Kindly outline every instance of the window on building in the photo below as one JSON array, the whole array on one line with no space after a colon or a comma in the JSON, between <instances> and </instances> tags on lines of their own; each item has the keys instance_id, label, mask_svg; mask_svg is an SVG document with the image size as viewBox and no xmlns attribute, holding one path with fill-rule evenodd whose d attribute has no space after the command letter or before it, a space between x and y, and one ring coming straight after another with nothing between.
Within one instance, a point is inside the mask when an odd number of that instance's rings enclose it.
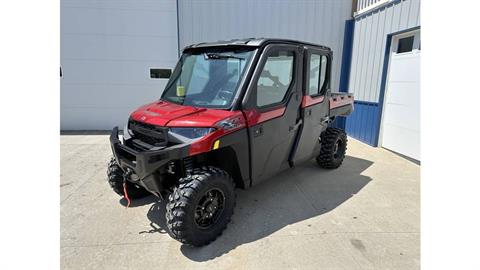
<instances>
[{"instance_id":1,"label":"window on building","mask_svg":"<svg viewBox=\"0 0 480 270\"><path fill-rule=\"evenodd\" d=\"M170 69L151 68L150 69L150 78L155 79L168 79L171 75L172 72L171 69Z\"/></svg>"},{"instance_id":2,"label":"window on building","mask_svg":"<svg viewBox=\"0 0 480 270\"><path fill-rule=\"evenodd\" d=\"M408 36L410 37L401 38L398 42L397 53L402 53L409 52L413 50L414 38L414 36Z\"/></svg>"},{"instance_id":3,"label":"window on building","mask_svg":"<svg viewBox=\"0 0 480 270\"><path fill-rule=\"evenodd\" d=\"M310 57L309 67L309 71L308 76L309 76L308 85L308 95L312 96L320 94L324 88L326 83L326 78L327 64L328 60L326 56L317 54L311 54Z\"/></svg>"},{"instance_id":4,"label":"window on building","mask_svg":"<svg viewBox=\"0 0 480 270\"><path fill-rule=\"evenodd\" d=\"M293 73L294 54L293 51L277 51L268 56L260 76L257 82L257 106L261 107L278 103L283 100L292 81Z\"/></svg>"}]
</instances>

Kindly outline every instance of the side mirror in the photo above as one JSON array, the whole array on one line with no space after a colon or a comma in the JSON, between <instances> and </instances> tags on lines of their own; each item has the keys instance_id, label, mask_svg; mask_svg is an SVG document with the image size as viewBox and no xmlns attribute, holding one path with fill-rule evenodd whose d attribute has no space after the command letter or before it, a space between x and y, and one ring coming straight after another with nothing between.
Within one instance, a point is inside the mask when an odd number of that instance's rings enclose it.
<instances>
[{"instance_id":1,"label":"side mirror","mask_svg":"<svg viewBox=\"0 0 480 270\"><path fill-rule=\"evenodd\" d=\"M172 73L172 70L170 69L152 68L150 68L150 78L155 79L169 79Z\"/></svg>"}]
</instances>

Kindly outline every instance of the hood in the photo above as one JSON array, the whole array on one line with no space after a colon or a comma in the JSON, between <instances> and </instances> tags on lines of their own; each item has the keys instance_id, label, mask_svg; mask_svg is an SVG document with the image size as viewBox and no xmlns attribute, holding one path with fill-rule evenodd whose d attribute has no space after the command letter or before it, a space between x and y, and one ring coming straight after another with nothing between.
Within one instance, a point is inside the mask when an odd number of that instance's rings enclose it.
<instances>
[{"instance_id":1,"label":"hood","mask_svg":"<svg viewBox=\"0 0 480 270\"><path fill-rule=\"evenodd\" d=\"M151 103L141 107L132 113L131 118L134 120L158 126L181 127L213 127L218 122L236 114L235 112L215 109L201 108L189 106L185 106L164 101L156 101L158 102Z\"/></svg>"}]
</instances>

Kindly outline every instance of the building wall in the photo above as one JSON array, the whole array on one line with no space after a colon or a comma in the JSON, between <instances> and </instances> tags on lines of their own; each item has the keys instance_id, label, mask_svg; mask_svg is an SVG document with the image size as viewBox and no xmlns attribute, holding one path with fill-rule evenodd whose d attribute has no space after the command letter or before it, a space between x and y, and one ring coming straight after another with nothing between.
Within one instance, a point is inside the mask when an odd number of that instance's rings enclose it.
<instances>
[{"instance_id":1,"label":"building wall","mask_svg":"<svg viewBox=\"0 0 480 270\"><path fill-rule=\"evenodd\" d=\"M173 68L178 57L179 49L192 43L249 37L272 37L298 39L330 46L334 52L334 60L332 89L337 92L339 84L345 21L352 17L352 0L298 1L269 0L261 1L247 0L249 1L231 0L224 1L206 0L139 0L135 1L123 0L116 1L102 0L61 0L61 64L63 75L61 79L61 130L105 130L117 125L122 126L132 110L159 97L166 83L167 79L150 79L149 67Z\"/></svg>"},{"instance_id":2,"label":"building wall","mask_svg":"<svg viewBox=\"0 0 480 270\"><path fill-rule=\"evenodd\" d=\"M349 92L354 92L356 101L354 113L346 119L346 129L348 134L360 140L372 145L377 145L381 111L380 101L382 86L382 76L384 72L385 53L387 41L387 37L389 34L420 26L420 0L394 0L388 2L384 5L355 17L354 34L349 85Z\"/></svg>"},{"instance_id":3,"label":"building wall","mask_svg":"<svg viewBox=\"0 0 480 270\"><path fill-rule=\"evenodd\" d=\"M382 70L384 59L386 40L388 34L421 25L420 24L420 0L404 0L402 1L393 1L393 3L367 14L355 18L355 23L354 38L352 56L352 66L350 74L350 91L355 93L355 98L362 101L379 102L380 86Z\"/></svg>"},{"instance_id":4,"label":"building wall","mask_svg":"<svg viewBox=\"0 0 480 270\"><path fill-rule=\"evenodd\" d=\"M352 15L352 0L333 0L313 1L307 0L299 1L265 0L261 1L253 0L230 0L226 1L206 0L179 0L178 10L179 14L179 42L181 48L193 43L253 37L267 37L296 39L321 44L332 48L334 55L334 60L332 72L332 90L337 91L339 86L345 23Z\"/></svg>"},{"instance_id":5,"label":"building wall","mask_svg":"<svg viewBox=\"0 0 480 270\"><path fill-rule=\"evenodd\" d=\"M123 126L132 110L159 97L167 80L163 79L150 79L149 67L173 68L178 57L177 14L175 0L157 0L153 1L139 0L134 1L122 0L117 1L101 0L61 0L61 64L63 75L61 79L61 130L107 130L116 125Z\"/></svg>"}]
</instances>

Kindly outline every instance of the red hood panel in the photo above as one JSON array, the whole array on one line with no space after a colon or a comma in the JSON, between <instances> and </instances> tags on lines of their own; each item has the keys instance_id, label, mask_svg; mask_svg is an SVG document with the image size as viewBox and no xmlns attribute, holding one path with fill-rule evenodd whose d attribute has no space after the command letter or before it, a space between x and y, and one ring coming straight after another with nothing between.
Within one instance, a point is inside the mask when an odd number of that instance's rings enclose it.
<instances>
[{"instance_id":1,"label":"red hood panel","mask_svg":"<svg viewBox=\"0 0 480 270\"><path fill-rule=\"evenodd\" d=\"M135 120L159 126L182 127L212 127L215 123L235 114L235 112L222 110L190 107L162 101L157 102L151 103L141 107L132 113L131 117Z\"/></svg>"},{"instance_id":2,"label":"red hood panel","mask_svg":"<svg viewBox=\"0 0 480 270\"><path fill-rule=\"evenodd\" d=\"M238 112L229 111L212 109L204 109L203 111L199 111L189 115L174 119L168 123L168 126L173 127L213 127L215 123L216 123L226 118L234 115L238 113Z\"/></svg>"}]
</instances>

